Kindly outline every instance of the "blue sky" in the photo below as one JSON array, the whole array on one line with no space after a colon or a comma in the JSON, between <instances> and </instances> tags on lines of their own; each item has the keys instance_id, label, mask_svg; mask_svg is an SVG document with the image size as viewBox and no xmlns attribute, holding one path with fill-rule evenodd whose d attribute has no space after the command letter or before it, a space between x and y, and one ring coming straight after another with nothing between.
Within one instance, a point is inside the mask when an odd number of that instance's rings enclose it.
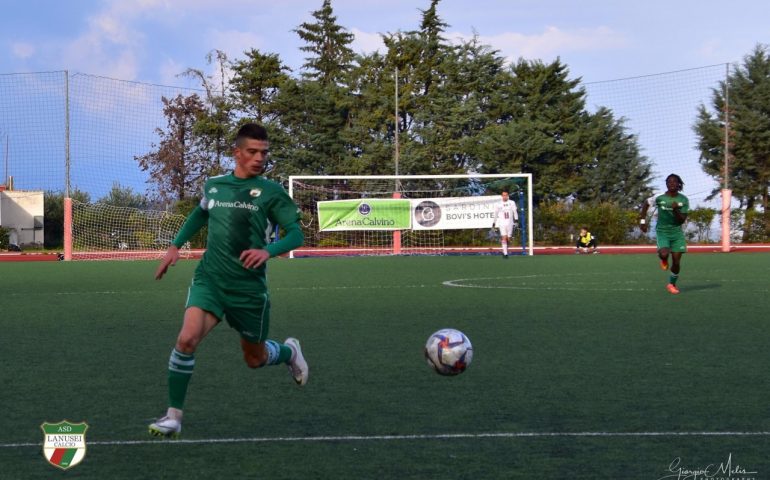
<instances>
[{"instance_id":1,"label":"blue sky","mask_svg":"<svg viewBox=\"0 0 770 480\"><path fill-rule=\"evenodd\" d=\"M0 21L0 73L68 70L121 79L190 87L192 81L176 76L187 68L208 69L204 56L214 48L225 51L231 59L241 58L245 48L277 53L291 67L297 69L302 65L301 41L293 30L302 22L311 20L310 12L319 8L323 0L81 0L66 2L58 0L3 0ZM737 0L730 2L707 0L652 0L638 1L600 0L443 0L439 5L439 14L448 25L447 39L469 38L474 32L508 58L538 58L548 61L559 56L570 68L572 75L588 82L628 77L741 60L758 43L770 43L770 3L764 0ZM382 47L378 34L416 28L420 19L420 10L429 7L429 0L333 0L332 5L340 23L356 36L355 51L371 51Z\"/></svg>"}]
</instances>

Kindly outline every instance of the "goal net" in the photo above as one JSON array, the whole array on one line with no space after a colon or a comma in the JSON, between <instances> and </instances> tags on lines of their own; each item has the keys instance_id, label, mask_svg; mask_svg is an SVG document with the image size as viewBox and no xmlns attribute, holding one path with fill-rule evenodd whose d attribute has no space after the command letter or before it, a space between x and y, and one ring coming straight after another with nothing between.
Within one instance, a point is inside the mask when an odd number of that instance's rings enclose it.
<instances>
[{"instance_id":1,"label":"goal net","mask_svg":"<svg viewBox=\"0 0 770 480\"><path fill-rule=\"evenodd\" d=\"M509 246L511 254L532 254L532 174L479 174L473 175L331 176L292 176L289 180L289 193L301 209L305 245L291 256L358 255L431 255L454 254L496 254L500 252L500 239L497 231L492 229L496 205L501 199L501 192L508 191L511 199L516 202L519 219Z\"/></svg>"},{"instance_id":2,"label":"goal net","mask_svg":"<svg viewBox=\"0 0 770 480\"><path fill-rule=\"evenodd\" d=\"M161 211L119 207L103 203L84 203L72 200L72 258L81 260L120 259L130 260L160 258L166 251L185 220L184 216ZM180 249L181 256L192 256L189 244Z\"/></svg>"}]
</instances>

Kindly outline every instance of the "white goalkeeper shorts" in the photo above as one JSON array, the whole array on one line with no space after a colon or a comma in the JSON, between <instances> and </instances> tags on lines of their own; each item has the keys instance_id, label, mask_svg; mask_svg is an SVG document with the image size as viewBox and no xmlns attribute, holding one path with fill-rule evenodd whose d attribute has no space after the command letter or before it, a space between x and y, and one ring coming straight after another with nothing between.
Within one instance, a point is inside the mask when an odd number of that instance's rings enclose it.
<instances>
[{"instance_id":1,"label":"white goalkeeper shorts","mask_svg":"<svg viewBox=\"0 0 770 480\"><path fill-rule=\"evenodd\" d=\"M498 227L500 235L508 237L512 236L514 224L510 223L511 224L500 224Z\"/></svg>"}]
</instances>

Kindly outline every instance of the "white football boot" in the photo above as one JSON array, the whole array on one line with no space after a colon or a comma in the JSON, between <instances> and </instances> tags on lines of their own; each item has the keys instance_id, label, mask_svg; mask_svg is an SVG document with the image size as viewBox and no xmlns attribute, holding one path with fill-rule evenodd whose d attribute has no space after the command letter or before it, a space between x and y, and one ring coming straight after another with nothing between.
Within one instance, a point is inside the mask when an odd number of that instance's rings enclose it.
<instances>
[{"instance_id":1,"label":"white football boot","mask_svg":"<svg viewBox=\"0 0 770 480\"><path fill-rule=\"evenodd\" d=\"M154 436L169 438L178 438L181 432L181 421L168 416L164 416L149 425L149 433Z\"/></svg>"},{"instance_id":2,"label":"white football boot","mask_svg":"<svg viewBox=\"0 0 770 480\"><path fill-rule=\"evenodd\" d=\"M288 364L288 368L297 385L303 386L307 383L309 375L309 370L308 365L302 353L299 341L296 338L290 337L283 342L292 349L292 356Z\"/></svg>"}]
</instances>

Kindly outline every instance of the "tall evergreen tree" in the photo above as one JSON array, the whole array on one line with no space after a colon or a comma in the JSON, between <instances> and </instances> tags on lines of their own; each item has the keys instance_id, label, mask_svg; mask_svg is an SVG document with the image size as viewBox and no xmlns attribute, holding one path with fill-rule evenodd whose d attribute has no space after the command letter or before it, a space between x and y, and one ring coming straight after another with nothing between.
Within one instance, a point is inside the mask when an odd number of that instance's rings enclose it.
<instances>
[{"instance_id":1,"label":"tall evergreen tree","mask_svg":"<svg viewBox=\"0 0 770 480\"><path fill-rule=\"evenodd\" d=\"M611 203L627 209L634 209L654 193L650 185L653 179L652 164L648 158L642 155L635 136L627 132L623 120L616 120L612 112L604 107L600 107L596 113L588 115L588 120L584 133L586 142L583 149L587 154L579 171L585 182L575 193L577 201L593 204L604 203Z\"/></svg>"},{"instance_id":2,"label":"tall evergreen tree","mask_svg":"<svg viewBox=\"0 0 770 480\"><path fill-rule=\"evenodd\" d=\"M438 0L431 0L430 8L421 11L422 18L419 30L385 35L383 39L388 49L386 62L393 70L398 69L399 79L399 114L398 123L400 142L402 173L415 174L440 173L458 173L457 158L442 149L442 135L449 134L445 129L456 127L452 113L459 114L461 109L457 108L451 113L449 109L457 106L447 82L453 68L459 68L459 62L448 60L457 56L456 49L447 43L442 35L447 25L439 17L437 11Z\"/></svg>"},{"instance_id":3,"label":"tall evergreen tree","mask_svg":"<svg viewBox=\"0 0 770 480\"><path fill-rule=\"evenodd\" d=\"M343 27L338 24L331 5L331 0L324 0L322 7L311 15L317 20L313 23L303 22L295 31L306 44L299 49L310 54L305 60L303 67L306 71L302 74L304 78L318 81L323 85L335 84L341 82L346 74L352 67L351 63L355 55L350 46L354 37Z\"/></svg>"},{"instance_id":4,"label":"tall evergreen tree","mask_svg":"<svg viewBox=\"0 0 770 480\"><path fill-rule=\"evenodd\" d=\"M570 79L567 67L558 59L548 65L538 60L528 61L521 58L510 70L511 77L494 102L504 106L490 110L498 119L485 130L480 148L483 157L484 171L492 173L518 171L533 174L535 201L565 199L571 196L583 201L609 200L635 204L649 190L650 168L648 160L640 154L635 137L626 134L622 122L615 121L608 109L601 109L593 115L585 110L585 92L578 79ZM628 197L610 183L627 174L624 184ZM611 172L614 178L603 178Z\"/></svg>"},{"instance_id":5,"label":"tall evergreen tree","mask_svg":"<svg viewBox=\"0 0 770 480\"><path fill-rule=\"evenodd\" d=\"M301 80L290 83L277 100L281 114L281 126L292 145L287 145L283 152L289 163L283 160L275 173L283 175L287 172L305 167L306 173L325 174L345 173L350 170L349 147L346 143L344 131L350 124L349 115L352 101L347 83L354 55L350 46L354 36L338 24L329 0L324 0L321 9L311 13L317 22L301 24L295 31L306 44L300 49L311 54L306 60Z\"/></svg>"},{"instance_id":6,"label":"tall evergreen tree","mask_svg":"<svg viewBox=\"0 0 770 480\"><path fill-rule=\"evenodd\" d=\"M245 52L246 58L232 63L233 77L231 83L231 93L233 102L245 116L260 123L271 124L277 121L278 113L274 105L275 99L284 83L289 79L290 68L284 65L277 54L265 54L253 48Z\"/></svg>"},{"instance_id":7,"label":"tall evergreen tree","mask_svg":"<svg viewBox=\"0 0 770 480\"><path fill-rule=\"evenodd\" d=\"M736 67L724 82L712 91L712 110L707 109L705 105L700 106L694 128L698 138L698 147L701 154L700 161L704 171L720 181L720 185L712 192L712 196L716 194L724 181L724 133L725 87L729 88L730 157L728 182L734 196L748 210L752 210L759 204L767 213L770 182L770 52L767 45L757 45L752 52L743 58L743 64Z\"/></svg>"},{"instance_id":8,"label":"tall evergreen tree","mask_svg":"<svg viewBox=\"0 0 770 480\"><path fill-rule=\"evenodd\" d=\"M558 59L548 65L539 60L529 61L521 59L511 67L511 80L501 100L509 107L500 111L499 125L489 130L486 139L496 158L490 158L485 165L490 172L507 171L519 171L533 174L534 190L537 199L554 199L565 198L579 189L582 181L579 170L583 154L579 149L583 141L578 137L585 122L584 101L585 93L579 86L579 79L568 79L568 69Z\"/></svg>"},{"instance_id":9,"label":"tall evergreen tree","mask_svg":"<svg viewBox=\"0 0 770 480\"><path fill-rule=\"evenodd\" d=\"M273 156L278 159L272 173L282 179L292 174L309 174L322 175L345 173L348 156L341 134L347 122L346 112L340 109L326 88L316 81L302 80L286 82L275 100L276 107L280 115L281 134L284 141L274 141Z\"/></svg>"},{"instance_id":10,"label":"tall evergreen tree","mask_svg":"<svg viewBox=\"0 0 770 480\"><path fill-rule=\"evenodd\" d=\"M394 174L395 168L394 160L395 152L394 146L395 138L394 109L395 81L394 68L389 67L384 56L376 52L368 55L360 55L356 58L355 65L349 75L350 102L349 107L348 126L342 133L342 137L347 147L348 154L347 173L352 174L385 175Z\"/></svg>"},{"instance_id":11,"label":"tall evergreen tree","mask_svg":"<svg viewBox=\"0 0 770 480\"><path fill-rule=\"evenodd\" d=\"M431 0L430 8L422 11L422 18L418 35L420 42L419 62L416 67L416 79L421 85L423 95L427 96L431 91L435 83L440 83L440 67L444 54L448 48L446 40L442 35L448 25L438 16L437 7L441 0Z\"/></svg>"}]
</instances>

